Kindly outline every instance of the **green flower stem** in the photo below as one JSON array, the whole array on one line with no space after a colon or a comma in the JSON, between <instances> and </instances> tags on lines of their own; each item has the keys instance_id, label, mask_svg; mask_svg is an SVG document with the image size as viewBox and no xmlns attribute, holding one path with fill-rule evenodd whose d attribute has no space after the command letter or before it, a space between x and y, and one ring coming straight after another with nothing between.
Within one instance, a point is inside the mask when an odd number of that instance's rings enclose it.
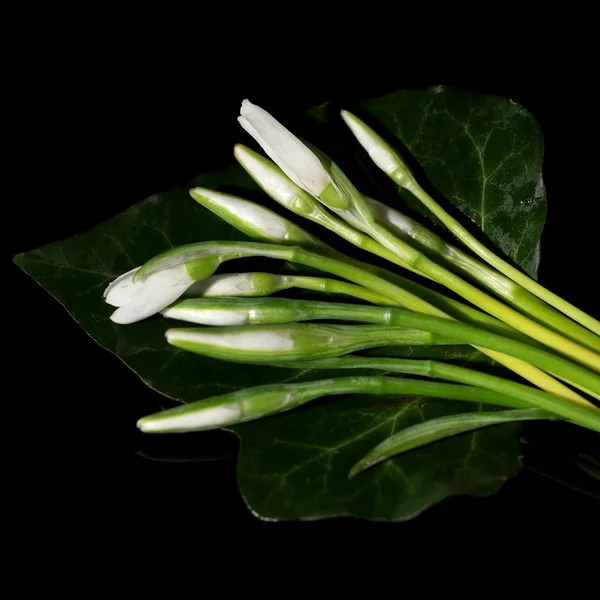
<instances>
[{"instance_id":1,"label":"green flower stem","mask_svg":"<svg viewBox=\"0 0 600 600\"><path fill-rule=\"evenodd\" d=\"M333 294L342 294L355 297L377 305L396 306L396 303L390 299L374 292L367 288L353 284L331 279L305 276L282 276L283 279L290 283L290 287L310 290Z\"/></svg>"},{"instance_id":2,"label":"green flower stem","mask_svg":"<svg viewBox=\"0 0 600 600\"><path fill-rule=\"evenodd\" d=\"M451 319L447 314L416 296L370 273L345 264L337 260L319 256L297 247L294 252L295 257L289 260L324 270L353 281L363 286L395 299L404 307L414 311L429 315ZM582 397L553 379L549 381L542 372L548 370L523 357L511 354L483 344L477 345L472 344L476 348L547 391L570 399L578 403L589 404ZM591 389L577 379L567 378L560 370L552 374L587 392ZM531 365L537 366L540 371L532 371ZM593 395L600 393L596 390L591 390ZM506 353L510 358L501 355ZM515 358L520 359L516 363Z\"/></svg>"},{"instance_id":3,"label":"green flower stem","mask_svg":"<svg viewBox=\"0 0 600 600\"><path fill-rule=\"evenodd\" d=\"M158 255L146 263L135 273L133 281L143 278L154 272L181 264L186 264L186 269L193 272L195 262L210 257L222 262L233 259L254 256L261 256L294 262L319 269L349 280L390 298L401 305L426 314L448 317L444 312L414 295L371 273L335 259L318 255L301 248L249 242L212 241L178 247ZM527 361L511 356L505 356L493 349L485 349L475 346L479 350L544 390L577 403L588 403L581 396L546 373L541 368L536 368Z\"/></svg>"},{"instance_id":4,"label":"green flower stem","mask_svg":"<svg viewBox=\"0 0 600 600\"><path fill-rule=\"evenodd\" d=\"M243 145L237 144L234 153L240 163L263 190L282 206L297 215L321 225L361 249L429 279L427 275L419 272L400 259L392 252L361 231L352 227L331 213L309 194L290 180L276 164ZM494 332L523 340L529 338L494 317L386 270L348 257L322 242L296 225L280 217L282 224L278 229L283 230L283 222L288 223L289 233L286 233L286 246L298 239L297 245L371 272L409 291L441 309L454 318L485 327ZM227 203L214 201L215 194L205 195L196 188L189 191L192 197L236 228L257 240L278 243L268 228L257 226L255 214L250 224L241 218L239 210L226 211ZM247 200L236 199L236 203L254 207L253 213L264 213L264 219L270 221L276 217L275 213Z\"/></svg>"},{"instance_id":5,"label":"green flower stem","mask_svg":"<svg viewBox=\"0 0 600 600\"><path fill-rule=\"evenodd\" d=\"M545 403L544 408L550 409L547 403L554 400L554 396L534 388L496 376L475 370L439 361L376 357L366 356L345 356L326 359L279 363L275 361L267 365L289 368L330 370L335 369L372 369L406 375L414 375L466 384L498 392L515 399L514 408L525 408L533 406L540 406L539 402Z\"/></svg>"},{"instance_id":6,"label":"green flower stem","mask_svg":"<svg viewBox=\"0 0 600 600\"><path fill-rule=\"evenodd\" d=\"M460 321L475 325L500 335L543 347L540 343L507 324L488 314L470 306L441 294L408 279L385 270L374 267L369 271L420 297L444 312L448 316Z\"/></svg>"},{"instance_id":7,"label":"green flower stem","mask_svg":"<svg viewBox=\"0 0 600 600\"><path fill-rule=\"evenodd\" d=\"M547 289L531 278L514 267L491 251L471 234L430 196L421 187L400 155L380 136L371 128L354 115L346 111L342 111L342 117L359 141L368 152L373 161L392 179L400 186L408 190L430 210L461 242L486 262L533 294L600 336L600 322Z\"/></svg>"},{"instance_id":8,"label":"green flower stem","mask_svg":"<svg viewBox=\"0 0 600 600\"><path fill-rule=\"evenodd\" d=\"M600 322L554 293L550 291L528 276L514 267L491 251L466 230L459 222L450 215L418 185L409 190L418 199L438 217L459 240L489 264L530 292L600 336Z\"/></svg>"},{"instance_id":9,"label":"green flower stem","mask_svg":"<svg viewBox=\"0 0 600 600\"><path fill-rule=\"evenodd\" d=\"M600 355L570 340L532 320L488 295L474 286L468 283L447 269L439 265L392 234L385 228L376 224L367 226L374 237L384 245L396 252L414 267L427 273L437 281L492 315L549 347L595 370L600 373Z\"/></svg>"},{"instance_id":10,"label":"green flower stem","mask_svg":"<svg viewBox=\"0 0 600 600\"><path fill-rule=\"evenodd\" d=\"M237 328L169 329L166 334L169 342L179 347L203 354L240 362L265 362L272 355L274 361L299 360L310 360L318 357L337 356L359 349L415 343L430 344L448 344L462 342L490 348L525 360L544 370L573 382L594 394L600 394L600 376L563 358L542 350L463 324L399 309L385 309L387 325L378 327L352 326L345 328L338 326L304 325L276 325L260 328ZM330 303L329 316L356 321L379 321L382 308L367 306ZM422 330L438 334L439 338L428 338L419 334Z\"/></svg>"},{"instance_id":11,"label":"green flower stem","mask_svg":"<svg viewBox=\"0 0 600 600\"><path fill-rule=\"evenodd\" d=\"M200 281L190 287L184 295L188 297L217 298L230 297L264 297L285 290L293 288L319 291L324 293L345 295L378 305L384 305L397 306L394 301L363 287L342 281L327 278L307 276L283 275L263 273L246 273L242 274L235 274L233 277L243 275L250 282L256 279L258 283L240 291L234 287L225 292L221 291L213 293L210 288L210 279Z\"/></svg>"},{"instance_id":12,"label":"green flower stem","mask_svg":"<svg viewBox=\"0 0 600 600\"><path fill-rule=\"evenodd\" d=\"M166 337L169 344L194 353L234 362L247 363L326 358L377 347L427 345L455 345L456 341L436 334L404 327L369 325L280 324L266 326L240 327L224 326L197 328L173 328L166 331Z\"/></svg>"},{"instance_id":13,"label":"green flower stem","mask_svg":"<svg viewBox=\"0 0 600 600\"><path fill-rule=\"evenodd\" d=\"M409 242L413 241L426 251L430 251L433 257L442 261L455 268L457 272L475 281L535 320L585 345L596 352L600 351L600 338L589 330L579 325L512 280L485 264L473 258L461 250L447 243L433 232L400 212L374 200L366 199L378 223L384 226L401 239Z\"/></svg>"},{"instance_id":14,"label":"green flower stem","mask_svg":"<svg viewBox=\"0 0 600 600\"><path fill-rule=\"evenodd\" d=\"M594 394L600 394L600 376L584 368L550 352L493 334L469 325L450 321L427 315L406 311L402 309L386 309L393 313L390 319L390 324L420 329L444 335L456 340L490 349L522 359L554 375L581 386ZM369 307L361 307L363 311Z\"/></svg>"},{"instance_id":15,"label":"green flower stem","mask_svg":"<svg viewBox=\"0 0 600 600\"><path fill-rule=\"evenodd\" d=\"M292 384L276 384L253 387L222 395L209 398L142 417L136 425L145 433L168 433L207 430L230 426L291 410L320 397L346 394L401 395L420 395L424 396L511 407L516 403L513 398L492 391L470 386L379 376L328 379Z\"/></svg>"},{"instance_id":16,"label":"green flower stem","mask_svg":"<svg viewBox=\"0 0 600 600\"><path fill-rule=\"evenodd\" d=\"M511 410L491 412L475 412L452 415L436 418L402 429L379 444L369 452L351 468L348 477L352 478L359 473L394 456L455 435L493 425L504 423L518 422L528 420L553 419L553 415L541 409L526 409L522 410Z\"/></svg>"}]
</instances>

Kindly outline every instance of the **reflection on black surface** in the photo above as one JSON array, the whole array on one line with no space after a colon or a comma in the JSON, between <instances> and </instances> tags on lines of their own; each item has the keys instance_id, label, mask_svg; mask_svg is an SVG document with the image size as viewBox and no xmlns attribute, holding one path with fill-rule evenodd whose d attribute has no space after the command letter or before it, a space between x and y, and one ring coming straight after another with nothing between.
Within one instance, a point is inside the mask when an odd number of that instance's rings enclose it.
<instances>
[{"instance_id":1,"label":"reflection on black surface","mask_svg":"<svg viewBox=\"0 0 600 600\"><path fill-rule=\"evenodd\" d=\"M531 472L577 493L597 500L600 499L600 458L597 447L597 435L588 430L583 430L560 422L552 423L533 423L526 429L521 441L524 445L524 467Z\"/></svg>"},{"instance_id":2,"label":"reflection on black surface","mask_svg":"<svg viewBox=\"0 0 600 600\"><path fill-rule=\"evenodd\" d=\"M145 459L154 461L176 463L210 462L237 458L237 438L232 434L223 430L180 434L150 435L140 433L137 440L138 444L136 455Z\"/></svg>"}]
</instances>

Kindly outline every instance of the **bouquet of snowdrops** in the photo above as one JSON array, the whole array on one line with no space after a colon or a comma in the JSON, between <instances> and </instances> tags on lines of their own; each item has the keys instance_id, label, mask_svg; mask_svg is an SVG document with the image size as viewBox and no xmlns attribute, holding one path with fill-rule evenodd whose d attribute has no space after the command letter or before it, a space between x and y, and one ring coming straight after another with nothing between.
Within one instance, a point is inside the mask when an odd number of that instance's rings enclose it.
<instances>
[{"instance_id":1,"label":"bouquet of snowdrops","mask_svg":"<svg viewBox=\"0 0 600 600\"><path fill-rule=\"evenodd\" d=\"M267 154L268 158L242 145L235 146L234 156L256 183L282 207L327 229L365 252L390 263L389 269L350 258L276 212L243 198L196 187L189 190L191 198L257 242L209 241L177 247L156 256L112 281L104 293L105 301L116 308L110 318L121 327L156 315L194 325L167 329L165 341L179 349L225 361L299 369L356 369L372 371L372 375L344 376L305 382L255 386L141 417L137 425L145 433L182 432L220 428L292 410L318 398L342 394L421 395L491 405L501 409L467 412L435 418L396 431L362 456L355 456L350 477L389 458L446 437L500 423L542 419L561 419L590 430L600 431L600 322L547 289L483 245L421 187L398 152L357 116L343 110L341 117L376 167L426 206L447 227L461 247L451 245L421 223L360 192L330 157L293 134L264 110L244 100L238 121ZM442 361L379 357L361 351L384 347L470 344L519 377L503 377ZM308 274L279 274L260 272L214 274L223 262L245 257L267 257L309 268ZM271 295L294 288L345 296L348 302L289 299ZM404 270L417 277L418 281L401 276ZM452 297L439 292L440 286L451 291Z\"/></svg>"}]
</instances>

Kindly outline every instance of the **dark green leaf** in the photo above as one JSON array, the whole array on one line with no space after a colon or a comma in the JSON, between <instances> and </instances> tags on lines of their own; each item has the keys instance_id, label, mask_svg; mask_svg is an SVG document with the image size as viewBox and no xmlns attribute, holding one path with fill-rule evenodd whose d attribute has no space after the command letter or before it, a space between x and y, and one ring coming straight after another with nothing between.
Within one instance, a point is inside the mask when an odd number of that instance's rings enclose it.
<instances>
[{"instance_id":1,"label":"dark green leaf","mask_svg":"<svg viewBox=\"0 0 600 600\"><path fill-rule=\"evenodd\" d=\"M476 95L438 86L424 91L397 92L359 105L371 117L366 120L381 133L387 132L401 142L395 147L408 150L417 163L415 173L422 184L449 210L454 206L454 212L472 233L497 249L532 276L536 277L540 256L540 239L546 212L546 193L541 170L543 155L543 137L536 120L524 107L501 97ZM439 223L436 218L405 190L393 187L401 197L400 205L407 206ZM378 175L377 170L366 164L371 174ZM382 200L392 205L399 200L392 199Z\"/></svg>"},{"instance_id":2,"label":"dark green leaf","mask_svg":"<svg viewBox=\"0 0 600 600\"><path fill-rule=\"evenodd\" d=\"M308 406L291 417L283 415L235 427L241 441L238 480L245 501L264 518L291 519L315 519L324 515L333 516L351 515L374 520L408 520L447 496L458 494L487 495L498 488L501 483L517 472L518 427L511 425L494 426L485 431L453 437L391 459L349 480L348 473L355 462L388 436L401 429L429 419L474 409L462 403L419 398L404 400L353 396L330 400L323 404Z\"/></svg>"},{"instance_id":3,"label":"dark green leaf","mask_svg":"<svg viewBox=\"0 0 600 600\"><path fill-rule=\"evenodd\" d=\"M382 400L365 396L324 400L303 409L233 428L241 440L238 475L241 492L254 512L263 517L282 519L316 518L344 514L373 519L405 520L452 494L491 494L519 470L516 426L503 425L449 439L390 460L349 482L347 472L354 462L393 431L427 418L473 408L424 398ZM196 241L246 238L191 200L185 188L151 197L87 232L16 257L15 262L54 296L98 343L115 354L155 390L178 401L190 401L252 385L331 376L331 372L309 372L249 365L235 365L186 353L166 345L163 333L169 325L157 317L129 326L114 325L108 318L113 308L103 303L102 292L111 279L170 247ZM531 114L503 98L472 95L445 87L430 90L399 92L352 107L381 132L399 137L421 167L420 180L435 190L445 206L453 206L482 228L490 241L534 275L539 261L539 239L545 215L545 198L541 175L542 136ZM236 167L199 177L193 184L238 194L273 205L240 169ZM361 148L348 142L359 182L361 177L360 165L368 168L371 179L386 192L364 191L391 205L398 201L397 191L385 185L385 178L369 163ZM481 355L447 347L444 359L479 362ZM277 269L283 265L231 262L229 270ZM335 117L324 110L319 116L320 126ZM414 200L401 195L414 210L422 212ZM300 223L308 229L330 237L307 223ZM344 164L352 179L355 173Z\"/></svg>"}]
</instances>

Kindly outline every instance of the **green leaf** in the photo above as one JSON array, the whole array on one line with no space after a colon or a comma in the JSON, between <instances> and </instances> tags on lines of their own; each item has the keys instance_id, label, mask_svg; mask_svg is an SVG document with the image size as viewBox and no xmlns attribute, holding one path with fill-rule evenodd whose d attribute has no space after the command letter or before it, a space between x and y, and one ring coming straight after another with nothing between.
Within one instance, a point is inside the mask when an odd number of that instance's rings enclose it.
<instances>
[{"instance_id":1,"label":"green leaf","mask_svg":"<svg viewBox=\"0 0 600 600\"><path fill-rule=\"evenodd\" d=\"M242 441L237 474L241 493L257 516L272 519L311 519L343 514L372 519L405 520L453 494L491 494L519 471L517 425L501 425L448 439L392 459L349 481L348 470L364 453L398 429L430 418L473 409L457 403L421 398L351 397L322 400L305 408L232 428ZM94 340L114 353L150 387L170 398L187 402L253 385L336 376L337 372L307 371L250 365L236 365L188 353L167 345L163 333L172 323L157 317L123 327L108 320L113 308L105 304L101 294L110 280L172 246L207 240L247 239L192 200L183 188L152 196L89 231L15 257L15 262L59 301ZM420 182L435 190L446 207L454 205L465 223L470 219L510 258L535 275L539 259L539 240L545 216L545 199L541 171L543 146L541 133L531 114L504 98L474 95L453 89L436 87L430 90L402 91L346 108L356 111L381 132L397 137L421 167ZM283 211L259 190L241 168L235 167L202 176L190 184L241 195ZM361 181L364 166L380 193L360 189L391 205L399 201L395 188L391 188L354 141L342 144L351 150L350 165L342 164L349 177ZM430 356L488 367L475 350L465 352L448 346L443 355ZM282 270L285 266L271 261L229 262L228 270ZM314 225L298 223L347 252L349 247ZM318 114L318 128L339 120L339 114L329 114L329 105ZM402 194L403 202L422 213L420 204Z\"/></svg>"},{"instance_id":2,"label":"green leaf","mask_svg":"<svg viewBox=\"0 0 600 600\"><path fill-rule=\"evenodd\" d=\"M487 495L498 489L500 483L517 473L518 427L512 424L492 427L485 431L453 437L388 460L350 480L348 474L354 463L379 443L397 431L432 418L473 410L462 403L419 398L400 400L353 396L329 401L321 406L311 405L293 416L281 415L235 427L241 441L238 469L238 482L246 503L263 517L282 519L313 519L326 516L359 516L366 519L399 521L410 519L451 494Z\"/></svg>"},{"instance_id":3,"label":"green leaf","mask_svg":"<svg viewBox=\"0 0 600 600\"><path fill-rule=\"evenodd\" d=\"M522 410L507 410L488 412L479 411L457 414L446 415L435 418L428 418L427 420L409 427L405 427L396 432L372 449L354 465L348 476L353 477L366 469L370 468L392 457L462 433L501 423L552 418L551 414L541 409L533 408L527 408Z\"/></svg>"}]
</instances>

